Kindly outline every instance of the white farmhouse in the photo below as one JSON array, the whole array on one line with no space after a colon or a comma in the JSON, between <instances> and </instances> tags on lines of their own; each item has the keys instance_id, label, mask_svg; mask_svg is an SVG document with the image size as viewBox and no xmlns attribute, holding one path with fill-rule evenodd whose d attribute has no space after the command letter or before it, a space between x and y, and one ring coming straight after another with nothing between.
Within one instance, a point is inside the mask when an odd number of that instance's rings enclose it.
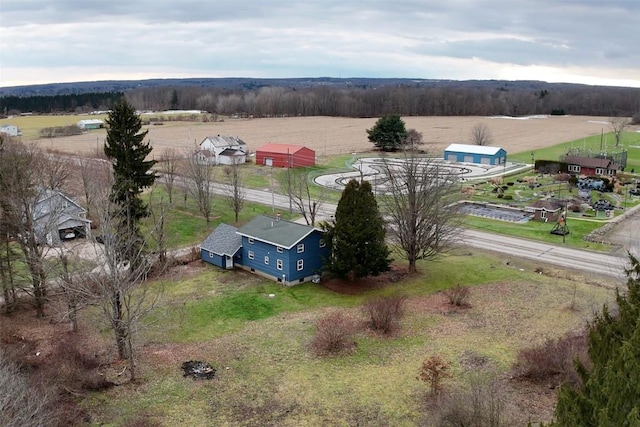
<instances>
[{"instance_id":1,"label":"white farmhouse","mask_svg":"<svg viewBox=\"0 0 640 427\"><path fill-rule=\"evenodd\" d=\"M21 132L19 128L17 126L13 125L5 124L0 127L0 133L3 133L13 137L21 136Z\"/></svg>"},{"instance_id":2,"label":"white farmhouse","mask_svg":"<svg viewBox=\"0 0 640 427\"><path fill-rule=\"evenodd\" d=\"M238 137L230 136L222 136L219 135L211 137L207 137L200 143L199 150L194 153L199 162L215 165L218 164L229 165L234 164L241 164L246 162L247 144Z\"/></svg>"}]
</instances>

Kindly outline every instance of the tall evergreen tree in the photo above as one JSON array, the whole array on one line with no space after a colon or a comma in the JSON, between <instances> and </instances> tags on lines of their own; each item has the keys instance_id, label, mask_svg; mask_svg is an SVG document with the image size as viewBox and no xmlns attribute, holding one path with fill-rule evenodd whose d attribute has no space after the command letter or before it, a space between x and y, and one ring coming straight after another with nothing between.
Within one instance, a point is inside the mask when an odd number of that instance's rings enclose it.
<instances>
[{"instance_id":1,"label":"tall evergreen tree","mask_svg":"<svg viewBox=\"0 0 640 427\"><path fill-rule=\"evenodd\" d=\"M370 183L366 181L360 182L352 178L346 186L337 207L334 223L330 224L325 224L326 240L332 244L332 254L327 266L329 271L340 277L358 278L370 275L377 275L388 270L391 261L389 257L390 252L385 242L385 232L384 221L379 211Z\"/></svg>"},{"instance_id":2,"label":"tall evergreen tree","mask_svg":"<svg viewBox=\"0 0 640 427\"><path fill-rule=\"evenodd\" d=\"M401 148L406 141L408 133L404 122L399 115L394 114L381 117L372 128L367 130L368 138L377 147L384 151L395 151Z\"/></svg>"},{"instance_id":3,"label":"tall evergreen tree","mask_svg":"<svg viewBox=\"0 0 640 427\"><path fill-rule=\"evenodd\" d=\"M156 160L146 160L152 149L149 143L144 141L148 131L141 132L142 122L134 107L122 98L111 110L106 120L108 128L104 151L112 164L114 180L110 197L117 207L114 215L118 220L116 225L118 240L129 242L118 249L122 259L137 259L136 255L141 250L141 241L139 227L140 220L148 215L148 207L139 196L145 188L152 186L155 180L155 175L151 170Z\"/></svg>"},{"instance_id":4,"label":"tall evergreen tree","mask_svg":"<svg viewBox=\"0 0 640 427\"><path fill-rule=\"evenodd\" d=\"M556 426L615 426L623 427L640 426L640 262L634 256L629 255L631 267L625 270L628 278L626 295L616 291L618 313L611 313L606 306L589 327L589 354L592 365L590 369L577 362L576 367L582 379L582 385L575 389L565 384L560 389L556 411Z\"/></svg>"}]
</instances>

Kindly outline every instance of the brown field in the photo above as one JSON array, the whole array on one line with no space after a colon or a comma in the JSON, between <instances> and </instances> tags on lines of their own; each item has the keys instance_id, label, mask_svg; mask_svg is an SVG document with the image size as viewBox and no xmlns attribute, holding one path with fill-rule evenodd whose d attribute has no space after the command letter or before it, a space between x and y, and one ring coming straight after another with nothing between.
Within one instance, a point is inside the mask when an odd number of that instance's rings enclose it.
<instances>
[{"instance_id":1,"label":"brown field","mask_svg":"<svg viewBox=\"0 0 640 427\"><path fill-rule=\"evenodd\" d=\"M155 149L156 155L169 147L183 149L200 142L207 136L220 134L238 136L246 142L250 152L268 142L274 142L304 145L316 150L317 156L337 155L371 150L372 144L368 141L366 130L372 127L377 119L373 118L297 117L293 118L229 119L219 122L167 122L163 125L144 126L149 130L148 137ZM414 128L423 134L423 139L434 153L441 153L449 143L470 143L472 128L479 123L485 123L493 136L493 144L504 148L511 153L533 150L577 139L610 131L607 117L573 116L554 116L524 119L477 117L403 117L408 128ZM89 153L102 146L106 133L103 129L78 136L39 140L42 147L73 153Z\"/></svg>"}]
</instances>

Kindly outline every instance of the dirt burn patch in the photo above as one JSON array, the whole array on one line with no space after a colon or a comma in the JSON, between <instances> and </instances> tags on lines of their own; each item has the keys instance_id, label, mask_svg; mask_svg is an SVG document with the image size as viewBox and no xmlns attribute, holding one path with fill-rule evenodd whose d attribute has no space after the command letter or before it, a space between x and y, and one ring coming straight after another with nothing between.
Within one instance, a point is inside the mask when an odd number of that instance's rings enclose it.
<instances>
[{"instance_id":1,"label":"dirt burn patch","mask_svg":"<svg viewBox=\"0 0 640 427\"><path fill-rule=\"evenodd\" d=\"M191 360L183 363L181 367L184 373L183 374L184 377L189 377L195 380L200 379L206 380L210 380L214 378L217 370L208 363L200 361L195 361Z\"/></svg>"}]
</instances>

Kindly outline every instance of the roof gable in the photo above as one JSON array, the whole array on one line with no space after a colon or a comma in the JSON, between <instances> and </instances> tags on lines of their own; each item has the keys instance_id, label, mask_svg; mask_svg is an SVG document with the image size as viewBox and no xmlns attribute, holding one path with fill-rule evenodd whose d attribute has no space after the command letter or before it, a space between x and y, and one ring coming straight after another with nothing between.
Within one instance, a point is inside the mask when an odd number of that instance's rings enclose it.
<instances>
[{"instance_id":1,"label":"roof gable","mask_svg":"<svg viewBox=\"0 0 640 427\"><path fill-rule=\"evenodd\" d=\"M237 232L237 228L226 224L220 224L204 241L201 245L201 249L209 251L219 255L226 255L233 256L242 247L242 238Z\"/></svg>"},{"instance_id":2,"label":"roof gable","mask_svg":"<svg viewBox=\"0 0 640 427\"><path fill-rule=\"evenodd\" d=\"M236 232L240 235L258 240L288 249L290 249L313 232L319 229L314 227L280 219L270 217L263 215L259 215L243 226Z\"/></svg>"},{"instance_id":3,"label":"roof gable","mask_svg":"<svg viewBox=\"0 0 640 427\"><path fill-rule=\"evenodd\" d=\"M501 150L505 151L500 147L475 145L459 144L454 143L449 145L444 151L464 152L473 154L492 155L497 154Z\"/></svg>"},{"instance_id":4,"label":"roof gable","mask_svg":"<svg viewBox=\"0 0 640 427\"><path fill-rule=\"evenodd\" d=\"M272 143L268 143L255 150L258 151L264 151L273 153L286 154L294 154L303 149L306 149L310 151L314 151L304 146L286 144Z\"/></svg>"},{"instance_id":5,"label":"roof gable","mask_svg":"<svg viewBox=\"0 0 640 427\"><path fill-rule=\"evenodd\" d=\"M604 158L591 157L571 156L565 156L564 161L565 163L578 165L583 167L602 168L613 169L617 169L617 167L610 159Z\"/></svg>"},{"instance_id":6,"label":"roof gable","mask_svg":"<svg viewBox=\"0 0 640 427\"><path fill-rule=\"evenodd\" d=\"M204 139L200 144L201 147L205 142L209 141L214 147L220 148L224 148L245 147L246 143L238 137L234 136L224 136L218 135L216 136L209 136Z\"/></svg>"}]
</instances>

